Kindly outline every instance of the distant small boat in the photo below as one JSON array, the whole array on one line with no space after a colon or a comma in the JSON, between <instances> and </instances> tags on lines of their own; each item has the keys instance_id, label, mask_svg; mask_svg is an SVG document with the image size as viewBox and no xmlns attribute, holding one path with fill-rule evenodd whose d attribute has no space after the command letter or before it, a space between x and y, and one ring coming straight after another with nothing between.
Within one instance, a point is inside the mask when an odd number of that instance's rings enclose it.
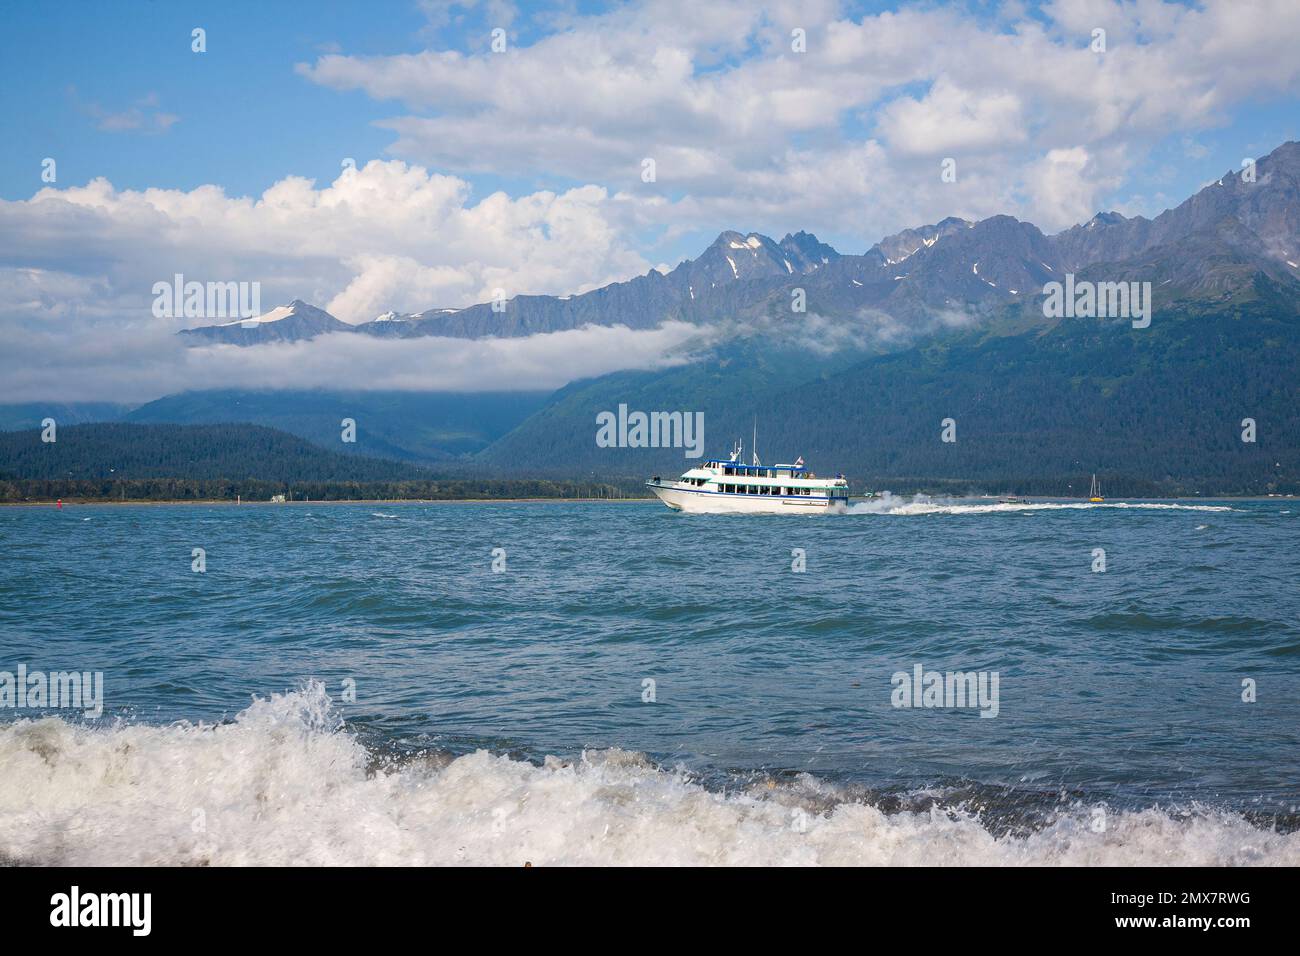
<instances>
[{"instance_id":1,"label":"distant small boat","mask_svg":"<svg viewBox=\"0 0 1300 956\"><path fill-rule=\"evenodd\" d=\"M1006 504L1026 504L1028 503L1027 499L1014 495L999 497L999 503Z\"/></svg>"},{"instance_id":2,"label":"distant small boat","mask_svg":"<svg viewBox=\"0 0 1300 956\"><path fill-rule=\"evenodd\" d=\"M1104 501L1101 492L1100 485L1093 473L1089 499L1090 502L1100 503Z\"/></svg>"}]
</instances>

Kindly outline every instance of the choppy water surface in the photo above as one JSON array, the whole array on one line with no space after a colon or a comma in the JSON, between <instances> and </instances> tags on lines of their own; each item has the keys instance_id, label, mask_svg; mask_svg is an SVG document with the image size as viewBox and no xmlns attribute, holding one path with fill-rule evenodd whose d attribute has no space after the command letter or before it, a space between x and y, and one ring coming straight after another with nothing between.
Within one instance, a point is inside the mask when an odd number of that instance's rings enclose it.
<instances>
[{"instance_id":1,"label":"choppy water surface","mask_svg":"<svg viewBox=\"0 0 1300 956\"><path fill-rule=\"evenodd\" d=\"M1300 562L1295 501L997 505L917 499L867 503L842 516L680 516L653 502L0 508L0 669L103 671L104 717L0 708L0 859L21 862L170 863L395 862L1300 863ZM922 670L998 672L997 717L981 719L979 708L894 708L891 675ZM206 550L206 572L192 572L193 548ZM792 572L793 549L803 549L807 572ZM1255 681L1256 703L1242 702L1245 679ZM1106 572L1093 573L1096 548L1105 549Z\"/></svg>"}]
</instances>

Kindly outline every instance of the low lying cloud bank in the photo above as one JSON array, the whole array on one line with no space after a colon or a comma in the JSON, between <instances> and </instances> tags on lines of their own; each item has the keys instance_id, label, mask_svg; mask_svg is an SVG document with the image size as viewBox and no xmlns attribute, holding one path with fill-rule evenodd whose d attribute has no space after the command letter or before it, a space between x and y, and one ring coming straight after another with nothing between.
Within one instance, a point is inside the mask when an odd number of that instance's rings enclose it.
<instances>
[{"instance_id":1,"label":"low lying cloud bank","mask_svg":"<svg viewBox=\"0 0 1300 956\"><path fill-rule=\"evenodd\" d=\"M52 400L142 402L180 391L220 388L458 391L540 390L558 388L572 380L627 369L651 369L684 362L713 340L709 333L687 323L670 322L650 330L593 326L526 337L472 340L452 338L382 339L351 333L326 334L310 341L245 347L226 345L186 348L169 330L159 329L128 337L64 335L52 330L0 326L0 402Z\"/></svg>"}]
</instances>

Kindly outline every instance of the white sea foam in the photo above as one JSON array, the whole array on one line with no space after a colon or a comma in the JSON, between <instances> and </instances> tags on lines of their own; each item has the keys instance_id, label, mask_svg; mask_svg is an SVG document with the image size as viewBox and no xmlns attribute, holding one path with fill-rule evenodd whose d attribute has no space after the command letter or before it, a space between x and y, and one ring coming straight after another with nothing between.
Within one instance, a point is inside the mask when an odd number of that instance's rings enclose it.
<instances>
[{"instance_id":1,"label":"white sea foam","mask_svg":"<svg viewBox=\"0 0 1300 956\"><path fill-rule=\"evenodd\" d=\"M957 811L885 813L867 804L838 801L836 788L808 776L788 785L721 794L624 750L589 753L572 763L550 758L541 766L480 751L454 760L416 759L387 772L367 770L371 755L331 715L329 700L320 684L255 702L230 724L158 726L121 723L99 729L54 718L0 725L0 858L17 862L88 865L471 864L1004 864L1177 864L1181 865L1300 864L1300 833L1285 835L1257 829L1238 816L1206 810L1177 818L1156 810L1109 814L1104 832L1093 832L1094 814L1081 807L1029 836L996 838L972 815Z\"/></svg>"},{"instance_id":2,"label":"white sea foam","mask_svg":"<svg viewBox=\"0 0 1300 956\"><path fill-rule=\"evenodd\" d=\"M1229 512L1235 509L1225 505L1200 505L1159 502L1028 502L1023 504L998 502L970 503L968 499L934 498L925 495L909 496L896 496L886 493L879 498L853 503L848 510L851 514L916 515L947 514L957 515L1090 510L1127 510Z\"/></svg>"}]
</instances>

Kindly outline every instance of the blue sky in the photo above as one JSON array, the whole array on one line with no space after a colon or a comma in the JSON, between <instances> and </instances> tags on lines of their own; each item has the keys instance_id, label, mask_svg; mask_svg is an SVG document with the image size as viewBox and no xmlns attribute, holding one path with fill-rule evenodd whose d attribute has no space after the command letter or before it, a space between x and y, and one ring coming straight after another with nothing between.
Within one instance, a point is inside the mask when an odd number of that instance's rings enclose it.
<instances>
[{"instance_id":1,"label":"blue sky","mask_svg":"<svg viewBox=\"0 0 1300 956\"><path fill-rule=\"evenodd\" d=\"M80 183L99 175L124 188L162 187L188 189L211 182L234 194L255 194L289 173L324 179L336 176L341 156L372 157L380 155L391 136L369 125L383 110L362 94L339 94L316 86L293 73L294 63L315 59L325 44L338 43L361 54L412 50L424 19L410 4L173 3L73 4L59 17L37 4L10 6L0 44L7 81L0 90L0 107L6 126L0 177L6 199L28 198L39 186L39 159L58 156L61 180ZM111 113L124 112L149 94L157 94L161 110L180 117L168 131L104 132L86 109L92 103ZM191 53L190 31L198 25L207 29L208 53Z\"/></svg>"},{"instance_id":2,"label":"blue sky","mask_svg":"<svg viewBox=\"0 0 1300 956\"><path fill-rule=\"evenodd\" d=\"M486 45L491 17L485 8L463 10L445 25L435 25L415 1L230 3L68 2L59 16L33 3L6 8L0 47L6 81L0 91L5 136L0 147L0 197L25 200L40 186L40 159L57 156L61 181L80 183L101 175L122 188L191 188L213 182L232 195L255 195L290 173L328 181L337 176L343 156L363 161L383 157L393 135L370 124L393 113L391 103L377 102L361 93L341 93L322 88L295 74L294 66L335 50L364 57L418 51L428 48L474 50ZM122 114L150 95L158 97L157 111L179 117L164 135L147 126L133 131L103 131L91 108ZM481 192L565 184L565 179L474 176ZM524 44L544 32L523 18L510 29L511 40ZM207 54L191 52L191 31L197 26L207 29ZM583 3L576 10L594 10L607 5Z\"/></svg>"}]
</instances>

